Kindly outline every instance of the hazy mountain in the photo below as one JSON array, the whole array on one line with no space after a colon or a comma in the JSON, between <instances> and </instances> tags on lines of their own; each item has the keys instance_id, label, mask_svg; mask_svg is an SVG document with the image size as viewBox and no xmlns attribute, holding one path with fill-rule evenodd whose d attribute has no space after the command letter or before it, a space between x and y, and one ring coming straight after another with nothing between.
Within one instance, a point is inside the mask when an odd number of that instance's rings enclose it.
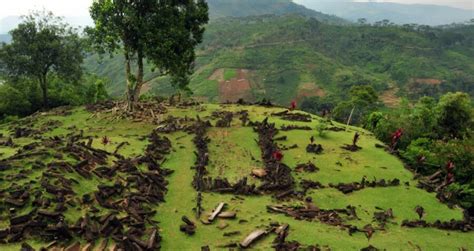
<instances>
[{"instance_id":1,"label":"hazy mountain","mask_svg":"<svg viewBox=\"0 0 474 251\"><path fill-rule=\"evenodd\" d=\"M9 16L2 19L0 19L0 34L5 34L9 32L9 31L13 29L22 21L20 16ZM71 25L75 27L83 27L88 25L92 25L92 21L91 21L90 17L86 16L77 17L70 16L66 17L65 16L65 21Z\"/></svg>"},{"instance_id":2,"label":"hazy mountain","mask_svg":"<svg viewBox=\"0 0 474 251\"><path fill-rule=\"evenodd\" d=\"M352 21L356 21L360 18L365 18L371 23L387 19L397 24L404 24L413 23L429 25L439 25L464 22L474 18L474 10L469 10L437 5L415 4L380 3L374 2L353 2L333 0L293 0L297 3L321 12L338 16Z\"/></svg>"},{"instance_id":3,"label":"hazy mountain","mask_svg":"<svg viewBox=\"0 0 474 251\"><path fill-rule=\"evenodd\" d=\"M238 17L253 16L269 14L279 15L292 14L298 14L310 17L313 17L321 21L333 23L346 23L347 21L335 16L323 14L323 13L309 9L304 6L295 3L290 0L208 0L210 11L210 19L224 17Z\"/></svg>"},{"instance_id":4,"label":"hazy mountain","mask_svg":"<svg viewBox=\"0 0 474 251\"><path fill-rule=\"evenodd\" d=\"M8 34L0 34L0 43L2 42L9 43L11 40L11 36Z\"/></svg>"}]
</instances>

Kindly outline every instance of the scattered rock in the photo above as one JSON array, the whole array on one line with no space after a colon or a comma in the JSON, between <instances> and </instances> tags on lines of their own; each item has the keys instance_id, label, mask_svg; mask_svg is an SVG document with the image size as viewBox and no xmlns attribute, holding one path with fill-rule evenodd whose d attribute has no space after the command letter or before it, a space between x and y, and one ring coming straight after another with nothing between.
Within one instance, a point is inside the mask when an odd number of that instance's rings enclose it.
<instances>
[{"instance_id":1,"label":"scattered rock","mask_svg":"<svg viewBox=\"0 0 474 251\"><path fill-rule=\"evenodd\" d=\"M245 249L246 248L247 248L255 242L267 234L268 233L264 230L259 230L261 229L257 230L256 230L251 233L240 243L240 247Z\"/></svg>"}]
</instances>

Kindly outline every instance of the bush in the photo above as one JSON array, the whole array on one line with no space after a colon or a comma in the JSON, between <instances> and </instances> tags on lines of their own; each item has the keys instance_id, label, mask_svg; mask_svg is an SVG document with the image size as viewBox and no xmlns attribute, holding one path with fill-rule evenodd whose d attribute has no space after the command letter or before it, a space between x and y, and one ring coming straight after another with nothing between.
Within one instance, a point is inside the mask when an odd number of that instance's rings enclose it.
<instances>
[{"instance_id":1,"label":"bush","mask_svg":"<svg viewBox=\"0 0 474 251\"><path fill-rule=\"evenodd\" d=\"M455 165L454 173L456 182L463 184L468 184L473 183L474 177L474 140L470 139L466 140L458 140L456 139L445 142L443 141L436 141L432 146L431 150L436 157L437 164L444 168L445 164L449 161L452 161Z\"/></svg>"},{"instance_id":2,"label":"bush","mask_svg":"<svg viewBox=\"0 0 474 251\"><path fill-rule=\"evenodd\" d=\"M301 104L301 110L314 114L319 114L325 110L330 111L335 107L335 102L337 102L336 97L331 96L328 96L324 97L308 97L304 98Z\"/></svg>"},{"instance_id":3,"label":"bush","mask_svg":"<svg viewBox=\"0 0 474 251\"><path fill-rule=\"evenodd\" d=\"M466 184L462 185L458 183L454 183L449 186L448 185L447 191L451 193L453 202L457 203L464 208L473 208L474 206L474 184Z\"/></svg>"},{"instance_id":4,"label":"bush","mask_svg":"<svg viewBox=\"0 0 474 251\"><path fill-rule=\"evenodd\" d=\"M328 130L329 125L329 121L326 119L324 119L320 121L316 127L317 132L320 137L325 137L326 133L327 128Z\"/></svg>"},{"instance_id":5,"label":"bush","mask_svg":"<svg viewBox=\"0 0 474 251\"><path fill-rule=\"evenodd\" d=\"M439 162L436 155L432 152L431 148L433 144L432 140L427 138L419 138L412 141L406 149L405 151L402 151L401 155L410 166L414 168L418 172L427 175L435 172L440 169ZM425 161L422 163L418 162L421 157L425 157Z\"/></svg>"},{"instance_id":6,"label":"bush","mask_svg":"<svg viewBox=\"0 0 474 251\"><path fill-rule=\"evenodd\" d=\"M439 128L439 134L442 136L452 138L461 138L466 137L469 132L469 129L472 128L473 122L473 109L471 105L471 101L469 95L465 93L458 92L456 93L449 93L443 96L440 100L436 108L437 116L437 121Z\"/></svg>"},{"instance_id":7,"label":"bush","mask_svg":"<svg viewBox=\"0 0 474 251\"><path fill-rule=\"evenodd\" d=\"M0 118L3 118L9 115L23 116L28 114L31 110L31 104L23 93L7 84L2 84L4 85L0 85Z\"/></svg>"}]
</instances>

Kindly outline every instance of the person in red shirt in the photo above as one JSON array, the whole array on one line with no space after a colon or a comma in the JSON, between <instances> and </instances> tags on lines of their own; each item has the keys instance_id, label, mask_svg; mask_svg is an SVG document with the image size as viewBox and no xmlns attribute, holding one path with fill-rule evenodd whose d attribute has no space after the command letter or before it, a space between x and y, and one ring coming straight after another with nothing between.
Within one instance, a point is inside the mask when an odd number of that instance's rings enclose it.
<instances>
[{"instance_id":1,"label":"person in red shirt","mask_svg":"<svg viewBox=\"0 0 474 251\"><path fill-rule=\"evenodd\" d=\"M401 138L403 135L403 129L400 128L396 130L392 135L392 139L391 146L392 150L395 149L396 146L398 142Z\"/></svg>"},{"instance_id":2,"label":"person in red shirt","mask_svg":"<svg viewBox=\"0 0 474 251\"><path fill-rule=\"evenodd\" d=\"M454 174L452 173L448 173L446 177L446 185L449 185L453 183L454 181Z\"/></svg>"},{"instance_id":3,"label":"person in red shirt","mask_svg":"<svg viewBox=\"0 0 474 251\"><path fill-rule=\"evenodd\" d=\"M447 174L445 180L446 185L449 185L453 183L455 178L454 175L453 170L454 172L455 167L454 163L451 161L450 161L446 164L446 168Z\"/></svg>"},{"instance_id":4,"label":"person in red shirt","mask_svg":"<svg viewBox=\"0 0 474 251\"><path fill-rule=\"evenodd\" d=\"M453 162L451 161L449 161L446 166L446 170L449 174L450 173L454 170L455 166Z\"/></svg>"},{"instance_id":5,"label":"person in red shirt","mask_svg":"<svg viewBox=\"0 0 474 251\"><path fill-rule=\"evenodd\" d=\"M282 155L281 151L278 151L278 150L274 152L273 155L272 155L275 160L280 161L281 161L283 157L283 153Z\"/></svg>"},{"instance_id":6,"label":"person in red shirt","mask_svg":"<svg viewBox=\"0 0 474 251\"><path fill-rule=\"evenodd\" d=\"M297 107L297 103L294 99L292 102L291 100L290 109L291 110L295 110Z\"/></svg>"}]
</instances>

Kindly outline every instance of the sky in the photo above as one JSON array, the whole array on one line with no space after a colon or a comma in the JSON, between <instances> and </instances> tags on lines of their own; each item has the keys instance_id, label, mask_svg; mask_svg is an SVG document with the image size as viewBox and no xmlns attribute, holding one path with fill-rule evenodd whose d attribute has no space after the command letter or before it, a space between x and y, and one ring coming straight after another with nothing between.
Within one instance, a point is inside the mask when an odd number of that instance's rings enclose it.
<instances>
[{"instance_id":1,"label":"sky","mask_svg":"<svg viewBox=\"0 0 474 251\"><path fill-rule=\"evenodd\" d=\"M9 16L14 16L27 14L32 9L45 9L53 11L54 15L65 16L88 16L88 8L91 4L93 0L0 0L0 19ZM446 5L468 9L474 9L474 0L354 0L352 1L369 2L369 1L380 2L414 3L416 3ZM313 0L317 2L321 0ZM294 1L298 3L298 0Z\"/></svg>"},{"instance_id":2,"label":"sky","mask_svg":"<svg viewBox=\"0 0 474 251\"><path fill-rule=\"evenodd\" d=\"M405 4L428 4L445 5L459 8L470 9L474 10L474 0L355 0L353 1L360 2L393 2Z\"/></svg>"},{"instance_id":3,"label":"sky","mask_svg":"<svg viewBox=\"0 0 474 251\"><path fill-rule=\"evenodd\" d=\"M64 16L89 16L88 9L91 4L93 0L0 0L0 19L9 16L15 16L28 14L29 11L39 9L44 9L52 11L55 15Z\"/></svg>"}]
</instances>

